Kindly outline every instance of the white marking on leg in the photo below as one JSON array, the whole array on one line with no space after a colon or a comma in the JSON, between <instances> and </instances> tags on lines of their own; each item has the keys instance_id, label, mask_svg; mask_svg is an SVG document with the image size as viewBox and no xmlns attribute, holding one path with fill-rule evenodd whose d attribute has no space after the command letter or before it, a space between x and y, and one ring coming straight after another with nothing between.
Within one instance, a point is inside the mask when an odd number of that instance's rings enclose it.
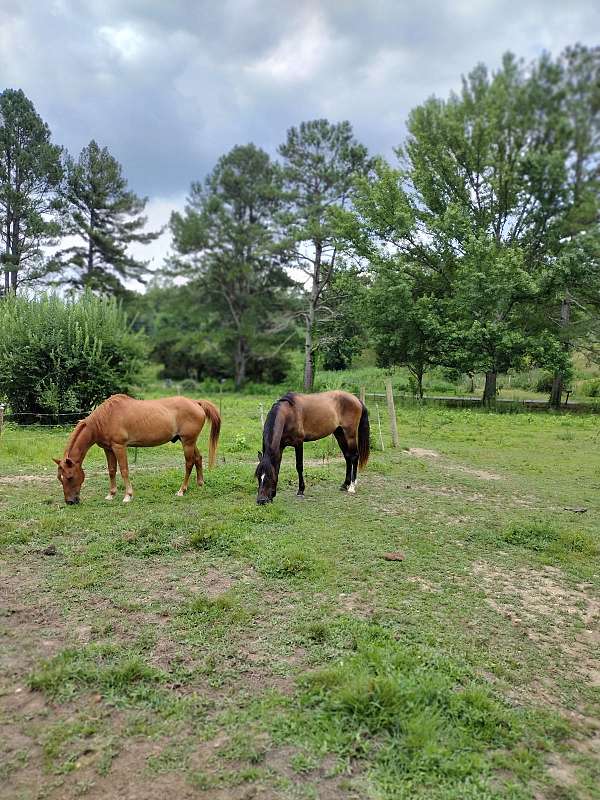
<instances>
[{"instance_id":1,"label":"white marking on leg","mask_svg":"<svg viewBox=\"0 0 600 800\"><path fill-rule=\"evenodd\" d=\"M181 497L183 497L185 493L186 492L182 489L180 489L176 494L176 496Z\"/></svg>"},{"instance_id":2,"label":"white marking on leg","mask_svg":"<svg viewBox=\"0 0 600 800\"><path fill-rule=\"evenodd\" d=\"M105 499L110 501L114 500L115 496L115 494L109 493L105 498Z\"/></svg>"},{"instance_id":3,"label":"white marking on leg","mask_svg":"<svg viewBox=\"0 0 600 800\"><path fill-rule=\"evenodd\" d=\"M123 503L128 503L132 501L133 497L133 496L128 494L124 496Z\"/></svg>"},{"instance_id":4,"label":"white marking on leg","mask_svg":"<svg viewBox=\"0 0 600 800\"><path fill-rule=\"evenodd\" d=\"M356 494L356 481L352 481L348 489L348 493Z\"/></svg>"}]
</instances>

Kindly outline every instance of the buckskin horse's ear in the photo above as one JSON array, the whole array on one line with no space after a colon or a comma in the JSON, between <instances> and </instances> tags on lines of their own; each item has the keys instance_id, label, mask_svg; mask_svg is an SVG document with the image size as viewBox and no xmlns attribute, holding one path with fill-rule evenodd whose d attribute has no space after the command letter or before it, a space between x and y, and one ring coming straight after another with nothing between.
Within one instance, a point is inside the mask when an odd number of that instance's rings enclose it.
<instances>
[{"instance_id":1,"label":"buckskin horse's ear","mask_svg":"<svg viewBox=\"0 0 600 800\"><path fill-rule=\"evenodd\" d=\"M61 459L53 458L52 459L56 464L60 466L61 461L59 460Z\"/></svg>"}]
</instances>

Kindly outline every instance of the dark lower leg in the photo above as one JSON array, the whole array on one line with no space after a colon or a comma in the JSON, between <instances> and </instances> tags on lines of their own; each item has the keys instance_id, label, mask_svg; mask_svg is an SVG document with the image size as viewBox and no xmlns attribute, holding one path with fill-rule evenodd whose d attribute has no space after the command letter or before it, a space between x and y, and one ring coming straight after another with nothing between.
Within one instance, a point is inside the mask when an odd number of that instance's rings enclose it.
<instances>
[{"instance_id":1,"label":"dark lower leg","mask_svg":"<svg viewBox=\"0 0 600 800\"><path fill-rule=\"evenodd\" d=\"M304 496L305 484L303 476L303 444L301 444L295 448L296 460L296 467L298 475L298 480L299 482L297 496Z\"/></svg>"},{"instance_id":2,"label":"dark lower leg","mask_svg":"<svg viewBox=\"0 0 600 800\"><path fill-rule=\"evenodd\" d=\"M349 458L347 441L343 430L340 428L334 432L334 435L345 459L346 465L346 474L345 479L340 488L342 490L347 490L351 481L351 462Z\"/></svg>"}]
</instances>

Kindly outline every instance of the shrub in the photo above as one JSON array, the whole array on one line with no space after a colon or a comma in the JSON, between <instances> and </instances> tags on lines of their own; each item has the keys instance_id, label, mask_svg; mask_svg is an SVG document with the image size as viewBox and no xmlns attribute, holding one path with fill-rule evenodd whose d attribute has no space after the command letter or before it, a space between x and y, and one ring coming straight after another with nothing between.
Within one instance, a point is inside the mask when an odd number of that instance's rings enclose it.
<instances>
[{"instance_id":1,"label":"shrub","mask_svg":"<svg viewBox=\"0 0 600 800\"><path fill-rule=\"evenodd\" d=\"M581 383L581 391L584 396L595 398L596 397L600 397L600 379L595 379L593 380L588 380Z\"/></svg>"},{"instance_id":2,"label":"shrub","mask_svg":"<svg viewBox=\"0 0 600 800\"><path fill-rule=\"evenodd\" d=\"M124 312L114 299L102 299L87 293L78 299L66 300L51 294L32 299L25 296L9 296L0 302L0 387L13 412L36 414L67 412L79 413L88 411L112 393L127 392L138 376L146 351L144 337L133 332Z\"/></svg>"},{"instance_id":3,"label":"shrub","mask_svg":"<svg viewBox=\"0 0 600 800\"><path fill-rule=\"evenodd\" d=\"M536 381L535 390L537 392L546 394L551 392L553 384L554 376L549 373L542 373Z\"/></svg>"},{"instance_id":4,"label":"shrub","mask_svg":"<svg viewBox=\"0 0 600 800\"><path fill-rule=\"evenodd\" d=\"M185 378L181 383L181 388L182 392L187 393L194 393L198 391L198 385L197 381L192 378Z\"/></svg>"}]
</instances>

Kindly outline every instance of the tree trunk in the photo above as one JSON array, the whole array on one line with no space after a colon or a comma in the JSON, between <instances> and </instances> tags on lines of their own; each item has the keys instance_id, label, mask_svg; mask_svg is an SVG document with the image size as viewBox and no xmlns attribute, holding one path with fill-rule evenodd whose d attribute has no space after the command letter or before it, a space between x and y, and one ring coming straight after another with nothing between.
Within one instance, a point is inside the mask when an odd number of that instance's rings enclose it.
<instances>
[{"instance_id":1,"label":"tree trunk","mask_svg":"<svg viewBox=\"0 0 600 800\"><path fill-rule=\"evenodd\" d=\"M549 403L552 407L559 408L561 403L562 395L564 388L564 377L563 373L557 371L554 376ZM561 303L560 318L560 324L561 328L567 327L570 321L570 298L568 292ZM565 340L563 347L568 351L569 344Z\"/></svg>"},{"instance_id":2,"label":"tree trunk","mask_svg":"<svg viewBox=\"0 0 600 800\"><path fill-rule=\"evenodd\" d=\"M247 355L245 337L241 336L237 338L234 360L234 367L235 371L234 380L236 390L240 389L245 381L246 377Z\"/></svg>"},{"instance_id":3,"label":"tree trunk","mask_svg":"<svg viewBox=\"0 0 600 800\"><path fill-rule=\"evenodd\" d=\"M321 271L322 247L322 243L318 242L315 245L315 256L313 277L308 310L306 317L305 344L305 356L304 379L303 387L305 392L312 392L314 385L314 343L313 343L316 312L319 300Z\"/></svg>"},{"instance_id":4,"label":"tree trunk","mask_svg":"<svg viewBox=\"0 0 600 800\"><path fill-rule=\"evenodd\" d=\"M482 399L482 404L487 406L494 404L496 400L496 392L497 372L495 371L487 371L485 374L485 382L484 391Z\"/></svg>"},{"instance_id":5,"label":"tree trunk","mask_svg":"<svg viewBox=\"0 0 600 800\"><path fill-rule=\"evenodd\" d=\"M303 387L305 392L312 392L314 384L314 362L313 339L313 324L314 316L312 307L306 319L305 342L305 355L304 376Z\"/></svg>"},{"instance_id":6,"label":"tree trunk","mask_svg":"<svg viewBox=\"0 0 600 800\"><path fill-rule=\"evenodd\" d=\"M553 407L557 408L560 407L563 390L563 376L561 372L556 372L554 376L549 400L549 404Z\"/></svg>"},{"instance_id":7,"label":"tree trunk","mask_svg":"<svg viewBox=\"0 0 600 800\"><path fill-rule=\"evenodd\" d=\"M12 291L16 293L17 287L17 280L19 263L20 259L19 248L20 222L19 218L17 216L13 221L12 239L11 246L12 251L11 258L12 269L10 274Z\"/></svg>"}]
</instances>

